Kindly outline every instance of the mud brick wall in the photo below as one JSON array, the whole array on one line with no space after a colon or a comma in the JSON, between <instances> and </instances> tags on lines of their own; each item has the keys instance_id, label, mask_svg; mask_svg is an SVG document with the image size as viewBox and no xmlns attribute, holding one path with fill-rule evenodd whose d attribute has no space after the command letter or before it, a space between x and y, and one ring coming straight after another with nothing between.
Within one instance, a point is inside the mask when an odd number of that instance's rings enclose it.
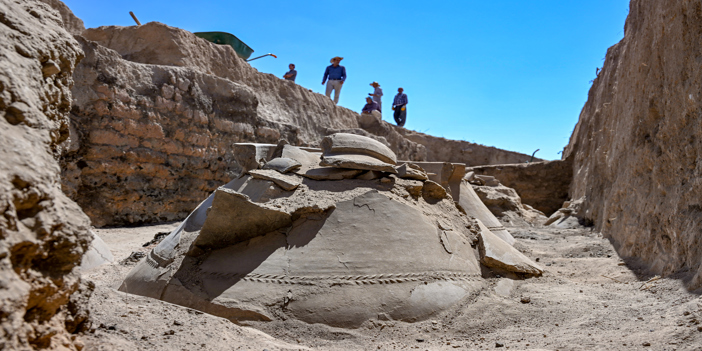
<instances>
[{"instance_id":1,"label":"mud brick wall","mask_svg":"<svg viewBox=\"0 0 702 351\"><path fill-rule=\"evenodd\" d=\"M74 92L75 102L71 115L71 138L64 146L62 164L63 190L77 201L97 226L150 223L182 219L212 191L238 174L239 169L231 153L231 143L248 141L276 142L281 135L295 141L294 128L274 124L256 118L257 99L250 89L225 79L182 68L139 64L126 61L113 51L80 38L86 57L76 69Z\"/></svg>"}]
</instances>

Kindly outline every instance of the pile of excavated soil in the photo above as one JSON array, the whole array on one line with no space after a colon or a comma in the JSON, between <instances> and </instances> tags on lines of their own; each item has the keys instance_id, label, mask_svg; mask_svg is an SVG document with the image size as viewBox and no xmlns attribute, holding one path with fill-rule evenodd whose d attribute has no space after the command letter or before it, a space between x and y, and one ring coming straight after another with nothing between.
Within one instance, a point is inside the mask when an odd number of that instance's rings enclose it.
<instances>
[{"instance_id":1,"label":"pile of excavated soil","mask_svg":"<svg viewBox=\"0 0 702 351\"><path fill-rule=\"evenodd\" d=\"M238 326L226 320L160 301L117 292L116 288L135 264L132 260L121 263L134 252L147 253L155 244L143 246L158 234L171 231L177 224L134 228L98 229L98 233L112 249L116 263L104 265L85 275L96 283L96 292L90 302L94 328L80 337L85 344L101 350L129 350L140 349L161 350L234 349L249 350L322 349L326 350L417 349L426 350L495 349L500 345L511 350L698 350L702 342L702 301L698 294L687 291L680 280L669 278L658 279L636 266L623 261L618 257L609 241L590 229L559 229L524 226L507 228L517 239L515 246L547 269L542 277L519 281L497 276L486 277L489 287L480 294L429 320L415 324L392 321L372 321L352 330L294 321L256 322L247 327ZM276 339L263 335L250 327L263 331Z\"/></svg>"}]
</instances>

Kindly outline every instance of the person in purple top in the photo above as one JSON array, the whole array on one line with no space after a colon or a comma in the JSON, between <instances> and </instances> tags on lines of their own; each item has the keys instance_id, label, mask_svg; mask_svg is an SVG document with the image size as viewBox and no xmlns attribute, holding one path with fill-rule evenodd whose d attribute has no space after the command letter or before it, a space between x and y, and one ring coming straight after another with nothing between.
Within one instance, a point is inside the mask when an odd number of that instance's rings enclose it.
<instances>
[{"instance_id":1,"label":"person in purple top","mask_svg":"<svg viewBox=\"0 0 702 351\"><path fill-rule=\"evenodd\" d=\"M394 97L392 109L394 112L393 116L398 126L403 127L405 123L406 119L406 106L408 102L407 95L403 93L403 89L401 86L398 90L398 94Z\"/></svg>"},{"instance_id":2,"label":"person in purple top","mask_svg":"<svg viewBox=\"0 0 702 351\"><path fill-rule=\"evenodd\" d=\"M369 96L372 96L373 100L377 102L380 108L382 114L382 104L381 99L383 95L383 92L381 88L379 83L374 81L370 85L374 87L374 93L369 93Z\"/></svg>"},{"instance_id":3,"label":"person in purple top","mask_svg":"<svg viewBox=\"0 0 702 351\"><path fill-rule=\"evenodd\" d=\"M373 111L377 111L380 112L380 108L379 104L370 97L366 97L366 105L362 108L362 113L366 113L369 114L373 112Z\"/></svg>"},{"instance_id":4,"label":"person in purple top","mask_svg":"<svg viewBox=\"0 0 702 351\"><path fill-rule=\"evenodd\" d=\"M323 86L327 81L326 90L326 96L330 98L333 89L335 93L334 98L334 103L338 105L340 91L344 82L346 78L346 72L345 67L339 65L340 61L344 58L337 56L330 60L332 64L327 67L324 74L322 84Z\"/></svg>"}]
</instances>

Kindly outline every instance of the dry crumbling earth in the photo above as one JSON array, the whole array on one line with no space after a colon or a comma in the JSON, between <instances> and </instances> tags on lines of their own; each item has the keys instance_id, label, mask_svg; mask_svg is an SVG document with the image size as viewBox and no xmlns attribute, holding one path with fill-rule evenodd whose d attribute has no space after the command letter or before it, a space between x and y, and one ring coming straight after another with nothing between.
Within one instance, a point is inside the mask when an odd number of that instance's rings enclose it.
<instances>
[{"instance_id":1,"label":"dry crumbling earth","mask_svg":"<svg viewBox=\"0 0 702 351\"><path fill-rule=\"evenodd\" d=\"M90 239L88 217L60 190L60 169L56 160L58 145L68 137L68 115L72 101L70 88L73 83L72 72L83 54L78 44L62 27L60 17L47 5L33 1L1 1L0 6L0 82L0 243L0 349L17 350L50 348L75 349L74 336L69 333L83 329L87 316L85 312L89 286L77 293L80 285L80 275L73 269L78 265Z\"/></svg>"}]
</instances>

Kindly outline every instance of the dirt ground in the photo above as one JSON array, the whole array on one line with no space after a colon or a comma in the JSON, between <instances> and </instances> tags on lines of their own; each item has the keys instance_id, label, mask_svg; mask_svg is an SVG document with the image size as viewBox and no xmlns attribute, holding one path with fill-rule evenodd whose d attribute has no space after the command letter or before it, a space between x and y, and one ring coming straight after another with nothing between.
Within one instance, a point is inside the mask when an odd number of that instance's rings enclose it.
<instances>
[{"instance_id":1,"label":"dirt ground","mask_svg":"<svg viewBox=\"0 0 702 351\"><path fill-rule=\"evenodd\" d=\"M542 277L520 280L494 275L488 278L489 288L452 309L429 320L413 324L393 321L370 321L358 329L348 330L293 321L263 322L240 326L223 319L157 300L116 292L118 286L136 261L124 261L134 252L148 252L154 245L146 245L156 234L170 232L177 224L132 228L98 229L97 233L111 248L116 261L83 274L96 283L96 290L91 300L93 324L92 330L81 337L88 350L327 350L452 350L456 349L563 350L702 350L702 300L699 292L686 291L682 279L656 277L649 275L634 263L621 260L608 240L587 228L573 229L540 228L528 226L507 227L517 240L515 246L547 270Z\"/></svg>"}]
</instances>

